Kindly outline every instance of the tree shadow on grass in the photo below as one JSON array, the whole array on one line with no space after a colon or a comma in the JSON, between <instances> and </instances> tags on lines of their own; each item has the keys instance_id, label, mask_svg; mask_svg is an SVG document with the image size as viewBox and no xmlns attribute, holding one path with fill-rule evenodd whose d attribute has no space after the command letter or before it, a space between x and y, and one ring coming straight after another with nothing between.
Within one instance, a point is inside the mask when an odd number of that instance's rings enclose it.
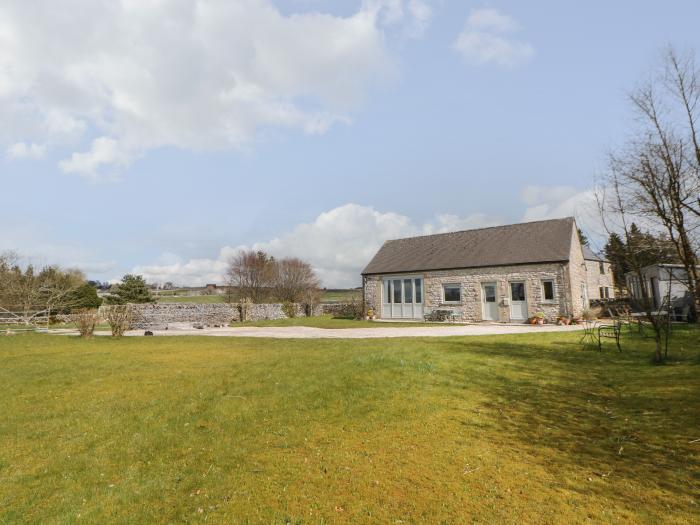
<instances>
[{"instance_id":1,"label":"tree shadow on grass","mask_svg":"<svg viewBox=\"0 0 700 525\"><path fill-rule=\"evenodd\" d=\"M700 343L696 338L700 331L681 332L674 343L676 349L672 353L672 366L653 366L650 360L653 342L630 336L624 337L622 354L614 346L600 353L596 348L584 349L577 339L553 337L539 342L531 338L500 340L481 339L450 341L445 347L454 359L441 378L454 386L467 382L489 398L480 407L492 427L488 437L495 436L504 447L517 449L542 461L565 489L588 496L599 495L631 506L628 493L619 490L621 483L632 482L642 486L666 505L690 507L700 495L700 458L691 439L700 438ZM483 362L477 374L470 370L471 360Z\"/></svg>"}]
</instances>

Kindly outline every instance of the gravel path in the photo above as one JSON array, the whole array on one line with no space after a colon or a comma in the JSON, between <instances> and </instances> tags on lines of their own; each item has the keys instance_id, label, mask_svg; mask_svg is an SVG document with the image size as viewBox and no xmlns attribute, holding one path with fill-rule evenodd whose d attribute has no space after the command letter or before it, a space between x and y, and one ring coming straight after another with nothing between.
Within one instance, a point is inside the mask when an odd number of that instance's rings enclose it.
<instances>
[{"instance_id":1,"label":"gravel path","mask_svg":"<svg viewBox=\"0 0 700 525\"><path fill-rule=\"evenodd\" d=\"M202 336L240 337L311 339L325 338L344 339L387 338L410 337L435 337L491 335L551 332L568 332L581 330L583 326L559 326L555 325L535 326L523 324L515 325L493 324L473 324L475 325L404 327L329 329L298 326L294 327L231 327L196 329L190 328L173 328L166 330L152 330L155 336L186 336L191 335ZM144 330L134 330L126 333L127 336L143 336ZM96 335L109 335L109 332L96 332Z\"/></svg>"}]
</instances>

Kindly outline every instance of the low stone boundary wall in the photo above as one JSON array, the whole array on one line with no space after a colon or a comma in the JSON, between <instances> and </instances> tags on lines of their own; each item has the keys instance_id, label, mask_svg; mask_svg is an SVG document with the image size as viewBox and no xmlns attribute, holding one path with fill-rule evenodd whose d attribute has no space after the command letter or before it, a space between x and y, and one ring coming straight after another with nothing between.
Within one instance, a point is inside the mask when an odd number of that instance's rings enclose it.
<instances>
[{"instance_id":1,"label":"low stone boundary wall","mask_svg":"<svg viewBox=\"0 0 700 525\"><path fill-rule=\"evenodd\" d=\"M343 316L341 317L351 316L354 305L350 303L322 303L320 307L322 315Z\"/></svg>"},{"instance_id":2,"label":"low stone boundary wall","mask_svg":"<svg viewBox=\"0 0 700 525\"><path fill-rule=\"evenodd\" d=\"M134 314L133 328L139 329L166 325L170 323L185 323L200 324L204 326L227 325L233 322L241 322L240 310L238 304L212 303L152 303L148 304L133 304ZM271 303L267 304L248 304L248 320L253 321L288 318L281 303ZM295 305L297 317L307 316L303 305ZM317 305L311 315L320 315L325 313L323 305ZM99 311L109 308L109 306L102 306Z\"/></svg>"}]
</instances>

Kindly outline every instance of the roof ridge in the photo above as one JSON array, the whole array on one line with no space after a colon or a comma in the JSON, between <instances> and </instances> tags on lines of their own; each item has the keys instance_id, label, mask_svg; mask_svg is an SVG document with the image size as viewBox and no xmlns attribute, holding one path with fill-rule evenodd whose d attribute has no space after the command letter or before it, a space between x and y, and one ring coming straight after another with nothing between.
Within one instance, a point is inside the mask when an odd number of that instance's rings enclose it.
<instances>
[{"instance_id":1,"label":"roof ridge","mask_svg":"<svg viewBox=\"0 0 700 525\"><path fill-rule=\"evenodd\" d=\"M475 228L428 234L417 235L408 237L402 237L393 239L389 239L384 242L384 244L391 242L412 239L442 236L466 232L473 232L499 228L504 228L514 226L528 225L532 224L570 220L575 220L574 216L568 216L554 219L544 219L524 222L490 226L478 228Z\"/></svg>"}]
</instances>

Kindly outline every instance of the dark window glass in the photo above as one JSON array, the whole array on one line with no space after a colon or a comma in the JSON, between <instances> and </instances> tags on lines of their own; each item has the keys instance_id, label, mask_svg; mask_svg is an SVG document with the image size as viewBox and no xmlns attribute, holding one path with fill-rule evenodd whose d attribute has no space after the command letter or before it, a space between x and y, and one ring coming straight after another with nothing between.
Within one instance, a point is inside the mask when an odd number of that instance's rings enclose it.
<instances>
[{"instance_id":1,"label":"dark window glass","mask_svg":"<svg viewBox=\"0 0 700 525\"><path fill-rule=\"evenodd\" d=\"M485 285L484 288L484 298L485 302L496 302L496 287L493 285Z\"/></svg>"},{"instance_id":2,"label":"dark window glass","mask_svg":"<svg viewBox=\"0 0 700 525\"><path fill-rule=\"evenodd\" d=\"M415 279L415 289L416 303L422 303L422 279Z\"/></svg>"},{"instance_id":3,"label":"dark window glass","mask_svg":"<svg viewBox=\"0 0 700 525\"><path fill-rule=\"evenodd\" d=\"M397 304L401 304L401 280L393 280L393 303Z\"/></svg>"},{"instance_id":4,"label":"dark window glass","mask_svg":"<svg viewBox=\"0 0 700 525\"><path fill-rule=\"evenodd\" d=\"M609 299L610 295L609 294L609 288L607 287L604 288L605 295L605 299Z\"/></svg>"},{"instance_id":5,"label":"dark window glass","mask_svg":"<svg viewBox=\"0 0 700 525\"><path fill-rule=\"evenodd\" d=\"M387 280L383 282L385 283L384 299L385 303L390 303L392 302L391 291L391 280Z\"/></svg>"},{"instance_id":6,"label":"dark window glass","mask_svg":"<svg viewBox=\"0 0 700 525\"><path fill-rule=\"evenodd\" d=\"M409 304L413 302L413 283L412 279L404 279L404 303Z\"/></svg>"},{"instance_id":7,"label":"dark window glass","mask_svg":"<svg viewBox=\"0 0 700 525\"><path fill-rule=\"evenodd\" d=\"M461 302L461 292L459 284L443 284L444 292L444 298L445 302Z\"/></svg>"},{"instance_id":8,"label":"dark window glass","mask_svg":"<svg viewBox=\"0 0 700 525\"><path fill-rule=\"evenodd\" d=\"M544 300L549 301L553 301L554 299L554 286L553 281L543 281L543 290Z\"/></svg>"},{"instance_id":9,"label":"dark window glass","mask_svg":"<svg viewBox=\"0 0 700 525\"><path fill-rule=\"evenodd\" d=\"M604 287L600 287L599 290L599 294L601 299L605 298L605 289Z\"/></svg>"},{"instance_id":10,"label":"dark window glass","mask_svg":"<svg viewBox=\"0 0 700 525\"><path fill-rule=\"evenodd\" d=\"M525 301L525 285L521 281L517 283L510 283L511 291L511 299L514 301Z\"/></svg>"},{"instance_id":11,"label":"dark window glass","mask_svg":"<svg viewBox=\"0 0 700 525\"><path fill-rule=\"evenodd\" d=\"M599 262L599 266L600 274L605 274L605 269L604 262L600 261L602 262Z\"/></svg>"}]
</instances>

